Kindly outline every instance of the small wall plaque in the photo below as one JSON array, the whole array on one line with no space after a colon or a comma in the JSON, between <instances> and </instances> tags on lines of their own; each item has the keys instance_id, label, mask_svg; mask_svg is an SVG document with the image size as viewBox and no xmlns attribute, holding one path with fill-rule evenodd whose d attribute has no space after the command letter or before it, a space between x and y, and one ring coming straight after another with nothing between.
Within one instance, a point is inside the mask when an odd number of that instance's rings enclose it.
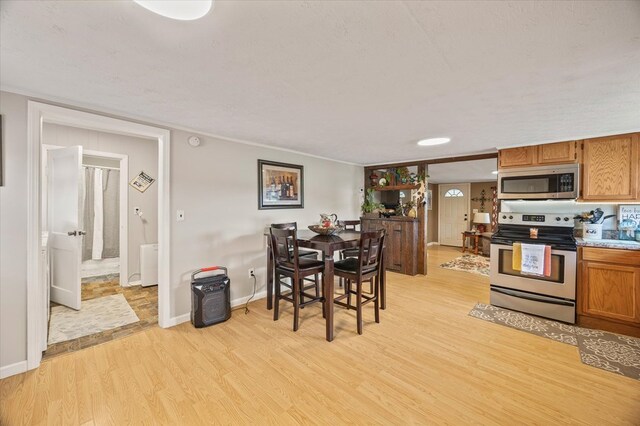
<instances>
[{"instance_id":1,"label":"small wall plaque","mask_svg":"<svg viewBox=\"0 0 640 426\"><path fill-rule=\"evenodd\" d=\"M134 188L143 193L148 189L155 180L143 171L142 171L128 184Z\"/></svg>"}]
</instances>

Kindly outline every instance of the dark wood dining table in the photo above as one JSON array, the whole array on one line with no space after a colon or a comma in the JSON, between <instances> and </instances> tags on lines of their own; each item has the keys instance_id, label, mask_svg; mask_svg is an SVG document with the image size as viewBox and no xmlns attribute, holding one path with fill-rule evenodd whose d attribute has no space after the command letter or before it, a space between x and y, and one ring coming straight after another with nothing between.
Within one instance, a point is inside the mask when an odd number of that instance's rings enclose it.
<instances>
[{"instance_id":1,"label":"dark wood dining table","mask_svg":"<svg viewBox=\"0 0 640 426\"><path fill-rule=\"evenodd\" d=\"M332 341L334 337L333 323L334 317L334 253L343 249L357 247L360 240L360 232L352 231L344 231L338 234L327 236L319 235L309 230L297 230L297 239L299 247L308 248L321 251L324 263L323 280L323 287L325 298L325 305L326 337L327 341ZM267 238L267 309L273 309L274 269L274 265L273 256L271 250L270 238ZM380 305L381 309L386 309L386 293L384 260L384 251L383 253L380 278ZM266 228L265 235L269 237L269 228Z\"/></svg>"}]
</instances>

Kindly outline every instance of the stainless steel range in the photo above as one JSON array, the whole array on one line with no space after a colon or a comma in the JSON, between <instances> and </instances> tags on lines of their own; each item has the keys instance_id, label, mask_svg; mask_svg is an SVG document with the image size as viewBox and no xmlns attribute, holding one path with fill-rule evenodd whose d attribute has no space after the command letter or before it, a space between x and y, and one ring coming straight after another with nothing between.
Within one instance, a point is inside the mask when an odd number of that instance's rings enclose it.
<instances>
[{"instance_id":1,"label":"stainless steel range","mask_svg":"<svg viewBox=\"0 0 640 426\"><path fill-rule=\"evenodd\" d=\"M499 213L498 228L491 240L490 279L491 284L490 301L492 305L536 315L569 323L575 323L576 277L577 262L576 253L576 242L573 235L574 223L572 214L508 213ZM536 244L551 246L551 262L549 276L524 274L519 270L513 268L513 244L518 242L525 244Z\"/></svg>"}]
</instances>

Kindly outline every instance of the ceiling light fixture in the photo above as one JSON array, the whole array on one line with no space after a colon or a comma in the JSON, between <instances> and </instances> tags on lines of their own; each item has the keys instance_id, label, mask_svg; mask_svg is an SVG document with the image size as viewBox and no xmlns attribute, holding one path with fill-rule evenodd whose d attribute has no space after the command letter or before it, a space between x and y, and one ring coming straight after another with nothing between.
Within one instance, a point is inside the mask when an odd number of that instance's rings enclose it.
<instances>
[{"instance_id":1,"label":"ceiling light fixture","mask_svg":"<svg viewBox=\"0 0 640 426\"><path fill-rule=\"evenodd\" d=\"M213 0L132 0L137 4L155 13L168 18L179 20L195 20L203 17L213 8Z\"/></svg>"},{"instance_id":2,"label":"ceiling light fixture","mask_svg":"<svg viewBox=\"0 0 640 426\"><path fill-rule=\"evenodd\" d=\"M499 174L498 173L498 170L493 171L491 173L495 175Z\"/></svg>"},{"instance_id":3,"label":"ceiling light fixture","mask_svg":"<svg viewBox=\"0 0 640 426\"><path fill-rule=\"evenodd\" d=\"M452 139L444 137L440 137L442 138L436 138L424 139L417 142L418 146L431 146L444 144L448 143Z\"/></svg>"}]
</instances>

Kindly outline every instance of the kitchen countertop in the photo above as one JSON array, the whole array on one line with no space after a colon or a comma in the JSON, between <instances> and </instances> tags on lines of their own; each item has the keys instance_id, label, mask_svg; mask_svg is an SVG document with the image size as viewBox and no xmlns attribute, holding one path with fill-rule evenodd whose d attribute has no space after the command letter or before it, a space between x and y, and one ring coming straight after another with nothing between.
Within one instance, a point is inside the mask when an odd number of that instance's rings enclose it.
<instances>
[{"instance_id":1,"label":"kitchen countertop","mask_svg":"<svg viewBox=\"0 0 640 426\"><path fill-rule=\"evenodd\" d=\"M630 250L640 250L640 242L628 240L603 239L599 240L586 240L580 237L576 237L576 241L578 246L594 247L603 248L621 249Z\"/></svg>"}]
</instances>

